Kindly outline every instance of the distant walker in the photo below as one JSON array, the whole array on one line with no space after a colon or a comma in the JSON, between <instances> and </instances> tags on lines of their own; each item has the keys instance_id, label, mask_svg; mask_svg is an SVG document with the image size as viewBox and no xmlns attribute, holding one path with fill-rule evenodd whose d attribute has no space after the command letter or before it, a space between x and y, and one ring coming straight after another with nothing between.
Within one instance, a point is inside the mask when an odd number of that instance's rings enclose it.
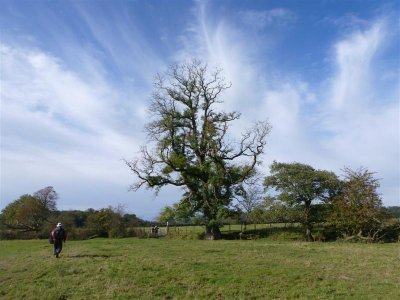
<instances>
[{"instance_id":1,"label":"distant walker","mask_svg":"<svg viewBox=\"0 0 400 300\"><path fill-rule=\"evenodd\" d=\"M158 226L154 226L151 228L151 232L153 237L157 237L158 235L159 228Z\"/></svg>"},{"instance_id":2,"label":"distant walker","mask_svg":"<svg viewBox=\"0 0 400 300\"><path fill-rule=\"evenodd\" d=\"M52 229L50 236L50 242L54 244L54 256L57 258L59 258L59 254L61 253L62 249L62 244L66 242L66 238L67 236L66 232L61 223L58 223L55 228Z\"/></svg>"}]
</instances>

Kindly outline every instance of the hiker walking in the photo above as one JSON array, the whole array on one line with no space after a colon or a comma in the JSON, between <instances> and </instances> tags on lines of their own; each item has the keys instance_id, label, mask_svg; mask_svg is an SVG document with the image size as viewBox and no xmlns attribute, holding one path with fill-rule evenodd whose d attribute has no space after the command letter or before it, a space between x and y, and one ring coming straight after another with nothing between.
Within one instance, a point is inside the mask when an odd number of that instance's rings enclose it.
<instances>
[{"instance_id":1,"label":"hiker walking","mask_svg":"<svg viewBox=\"0 0 400 300\"><path fill-rule=\"evenodd\" d=\"M55 228L52 229L50 238L54 245L54 255L57 259L58 258L60 253L62 250L62 243L67 241L66 240L67 235L61 223L58 223Z\"/></svg>"}]
</instances>

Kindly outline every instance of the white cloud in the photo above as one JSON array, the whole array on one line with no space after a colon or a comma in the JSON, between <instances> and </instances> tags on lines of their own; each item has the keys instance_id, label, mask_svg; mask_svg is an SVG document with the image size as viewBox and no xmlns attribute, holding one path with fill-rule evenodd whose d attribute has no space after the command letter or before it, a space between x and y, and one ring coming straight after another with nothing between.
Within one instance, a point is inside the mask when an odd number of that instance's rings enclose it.
<instances>
[{"instance_id":1,"label":"white cloud","mask_svg":"<svg viewBox=\"0 0 400 300\"><path fill-rule=\"evenodd\" d=\"M355 106L360 109L362 104L368 104L371 79L371 74L370 70L372 61L380 47L385 37L385 31L382 23L375 23L369 30L362 32L356 32L344 40L337 43L335 48L336 52L336 59L338 71L333 83L332 96L331 101L334 109L343 110L344 107Z\"/></svg>"},{"instance_id":2,"label":"white cloud","mask_svg":"<svg viewBox=\"0 0 400 300\"><path fill-rule=\"evenodd\" d=\"M335 159L345 165L355 168L362 166L366 167L373 171L377 172L377 177L381 178L383 200L392 205L397 205L400 198L399 184L400 180L399 168L400 164L400 158L399 141L400 137L399 90L399 83L395 82L392 86L381 86L376 78L383 75L375 63L379 56L379 52L384 50L387 34L387 27L383 21L377 21L364 31L357 31L335 44L335 53L337 73L333 76L327 104L324 108L325 112L324 117L321 121L322 129L332 134L323 138L322 147L324 153L331 153ZM391 66L388 71L390 74L395 66Z\"/></svg>"},{"instance_id":3,"label":"white cloud","mask_svg":"<svg viewBox=\"0 0 400 300\"><path fill-rule=\"evenodd\" d=\"M165 67L165 61L158 56L145 34L138 30L138 25L135 21L134 16L130 15L126 10L116 10L113 6L107 11L100 7L96 8L98 15L91 12L92 7L90 3L76 2L74 5L81 19L87 26L92 36L95 40L102 52L103 56L107 57L107 64L119 70L121 77L128 75L139 81L143 81L148 86L152 85L155 74ZM104 16L104 18L99 17L99 14Z\"/></svg>"},{"instance_id":4,"label":"white cloud","mask_svg":"<svg viewBox=\"0 0 400 300\"><path fill-rule=\"evenodd\" d=\"M362 29L364 29L370 26L371 26L371 22L365 19L361 18L355 14L351 13L348 13L343 16L338 17L336 18L330 17L326 17L321 21L332 24L337 27L341 29L342 31L351 32L355 30Z\"/></svg>"},{"instance_id":5,"label":"white cloud","mask_svg":"<svg viewBox=\"0 0 400 300\"><path fill-rule=\"evenodd\" d=\"M94 17L77 4L77 8L101 50L89 49L95 45L79 46L72 39L58 40L69 58L77 57L75 63L37 48L9 44L1 46L1 183L8 188L1 191L1 206L24 193L30 193L50 184L61 194L60 208L76 208L99 207L129 202L129 208L140 215L154 216L161 207L176 200L178 192L169 189L154 201L150 192L127 193L127 188L135 179L120 159L133 157L142 141L142 129L147 117L145 100L150 94L150 83L154 74L163 69L168 63L151 50L143 34L124 27L124 22L134 29L135 25L128 16L110 13L108 22ZM399 86L393 75L398 73L394 64L384 68L378 64L378 59L390 36L385 22L379 21L361 30L353 30L333 46L331 61L335 70L323 88L297 74L283 74L270 66L278 65L257 43L268 41L268 33L239 26L228 17L216 16L204 1L198 1L194 13L195 18L180 38L181 48L174 57L177 62L195 57L207 62L210 68L221 67L228 82L232 82L232 87L223 96L223 109L240 111L243 118L231 129L238 134L253 121L269 118L273 126L265 158L264 171L272 160L305 162L319 168L339 172L343 166L358 167L365 166L382 178L382 192L386 204L398 205L399 193ZM282 8L268 11L249 11L242 13L243 21L250 26L265 26L286 25L295 20L296 15ZM115 67L121 71L118 75L107 73ZM105 30L113 22L117 25Z\"/></svg>"},{"instance_id":6,"label":"white cloud","mask_svg":"<svg viewBox=\"0 0 400 300\"><path fill-rule=\"evenodd\" d=\"M249 10L241 12L240 16L245 24L257 29L261 29L265 27L269 27L286 25L291 23L296 20L296 15L291 11L287 9L281 8L274 8L276 9L257 11L259 10Z\"/></svg>"},{"instance_id":7,"label":"white cloud","mask_svg":"<svg viewBox=\"0 0 400 300\"><path fill-rule=\"evenodd\" d=\"M3 66L3 81L4 92L2 97L3 101L3 105L7 106L5 111L8 112L8 106L24 108L28 110L32 113L38 111L50 118L55 119L62 115L63 120L84 130L89 131L94 130L105 125L103 122L109 118L115 113L112 103L116 96L109 90L102 85L94 84L90 85L76 74L64 68L55 58L40 51L33 51L7 47L3 47L1 51L4 58Z\"/></svg>"},{"instance_id":8,"label":"white cloud","mask_svg":"<svg viewBox=\"0 0 400 300\"><path fill-rule=\"evenodd\" d=\"M246 119L247 109L254 112L258 110L250 104L255 104L262 95L259 86L263 84L263 76L259 77L260 74L254 66L259 63L256 47L252 47L252 44L246 36L245 32L239 30L227 19L220 19L214 20L212 14L208 11L206 2L198 2L197 10L194 13L197 18L190 24L187 32L181 36L182 46L181 50L176 56L176 61L184 61L193 58L197 58L207 63L210 70L217 68L223 69L222 73L227 83L232 83L232 87L225 92L222 96L226 100L223 105L226 110L240 110Z\"/></svg>"},{"instance_id":9,"label":"white cloud","mask_svg":"<svg viewBox=\"0 0 400 300\"><path fill-rule=\"evenodd\" d=\"M56 182L67 187L72 181L76 182L75 190L84 189L88 182L98 181L97 185L112 184L127 189L131 179L121 159L133 155L141 142L134 138L138 123L142 124L140 119L134 120L121 118L121 110L131 118L140 113L132 110L130 106L124 107L122 102L118 101L123 94L118 93L114 87L106 84L104 79L97 83L92 78L87 81L65 67L60 60L39 50L3 45L1 49L2 62L1 91L1 122L2 130L1 151L2 185L7 186L9 191L18 183L21 189L12 192L23 193L21 187L30 187L35 184L50 185ZM2 191L2 201L11 201L10 196ZM42 186L38 186L24 191L28 194Z\"/></svg>"},{"instance_id":10,"label":"white cloud","mask_svg":"<svg viewBox=\"0 0 400 300\"><path fill-rule=\"evenodd\" d=\"M389 87L391 91L387 91L388 85L383 88L375 78L384 74L376 75L381 66L377 66L378 57L388 42L387 28L384 21L373 22L363 31L355 30L334 44L332 59L334 72L327 88L325 82L323 87L310 84L295 74L283 74L269 68L267 62L274 59L261 55L252 49L254 35L248 36L227 19L214 20L204 3L199 3L197 19L190 27L190 33L183 37L184 46L180 57L199 57L211 65L218 65L222 68L227 79L234 85L225 95L224 109L229 110L236 109L243 113L242 119L232 128L238 133L252 121L269 118L273 127L264 161L265 169L272 160L285 161L298 161L310 164L317 168L331 170L341 174L341 169L345 166L356 168L363 166L378 173L377 177L381 178L383 200L386 205L396 205L399 198L399 128L398 83ZM283 12L270 14L252 12L253 15L263 19L265 24L274 17L285 16ZM392 75L394 66L389 66L387 73ZM379 99L383 95L389 95L389 99Z\"/></svg>"}]
</instances>

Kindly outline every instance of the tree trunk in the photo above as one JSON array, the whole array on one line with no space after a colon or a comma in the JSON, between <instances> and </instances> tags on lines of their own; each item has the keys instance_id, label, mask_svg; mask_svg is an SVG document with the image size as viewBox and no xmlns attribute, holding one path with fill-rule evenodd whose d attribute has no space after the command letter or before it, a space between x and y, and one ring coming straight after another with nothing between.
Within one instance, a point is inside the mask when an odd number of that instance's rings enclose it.
<instances>
[{"instance_id":1,"label":"tree trunk","mask_svg":"<svg viewBox=\"0 0 400 300\"><path fill-rule=\"evenodd\" d=\"M305 201L304 221L304 223L306 231L306 239L309 243L310 242L314 241L314 239L311 232L312 230L312 225L310 219L310 217L311 201Z\"/></svg>"},{"instance_id":2,"label":"tree trunk","mask_svg":"<svg viewBox=\"0 0 400 300\"><path fill-rule=\"evenodd\" d=\"M208 240L217 240L221 239L220 223L217 220L216 212L213 213L213 212L209 210L205 210L204 213L206 221L205 239Z\"/></svg>"},{"instance_id":3,"label":"tree trunk","mask_svg":"<svg viewBox=\"0 0 400 300\"><path fill-rule=\"evenodd\" d=\"M311 228L310 224L306 224L306 239L309 243L310 242L314 241L314 239L311 232Z\"/></svg>"},{"instance_id":4,"label":"tree trunk","mask_svg":"<svg viewBox=\"0 0 400 300\"><path fill-rule=\"evenodd\" d=\"M206 226L205 236L205 240L217 240L221 239L221 232L219 227L217 226Z\"/></svg>"}]
</instances>

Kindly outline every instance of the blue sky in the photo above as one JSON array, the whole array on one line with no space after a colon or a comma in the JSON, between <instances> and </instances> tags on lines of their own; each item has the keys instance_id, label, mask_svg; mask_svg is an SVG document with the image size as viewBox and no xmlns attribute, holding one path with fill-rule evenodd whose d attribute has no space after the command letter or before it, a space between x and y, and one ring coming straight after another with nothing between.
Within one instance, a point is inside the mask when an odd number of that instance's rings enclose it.
<instances>
[{"instance_id":1,"label":"blue sky","mask_svg":"<svg viewBox=\"0 0 400 300\"><path fill-rule=\"evenodd\" d=\"M160 1L2 1L0 15L1 153L1 209L20 196L50 185L59 193L58 209L74 209L99 208L121 204L129 211L148 219L154 218L163 206L172 204L178 199L180 191L168 187L156 197L152 191L127 192L135 179L121 159L133 159L145 140L143 129L147 116L146 112L155 74L166 70L169 65L196 58L206 62L210 68L219 67L232 86L224 95L223 109L241 111L242 117L232 130L238 132L255 120L268 119L273 127L263 159L263 171L267 174L269 164L274 160L286 162L298 161L341 174L344 165L355 169L363 166L374 172L381 181L380 191L385 205L400 205L399 52L399 1L316 1Z\"/></svg>"}]
</instances>

